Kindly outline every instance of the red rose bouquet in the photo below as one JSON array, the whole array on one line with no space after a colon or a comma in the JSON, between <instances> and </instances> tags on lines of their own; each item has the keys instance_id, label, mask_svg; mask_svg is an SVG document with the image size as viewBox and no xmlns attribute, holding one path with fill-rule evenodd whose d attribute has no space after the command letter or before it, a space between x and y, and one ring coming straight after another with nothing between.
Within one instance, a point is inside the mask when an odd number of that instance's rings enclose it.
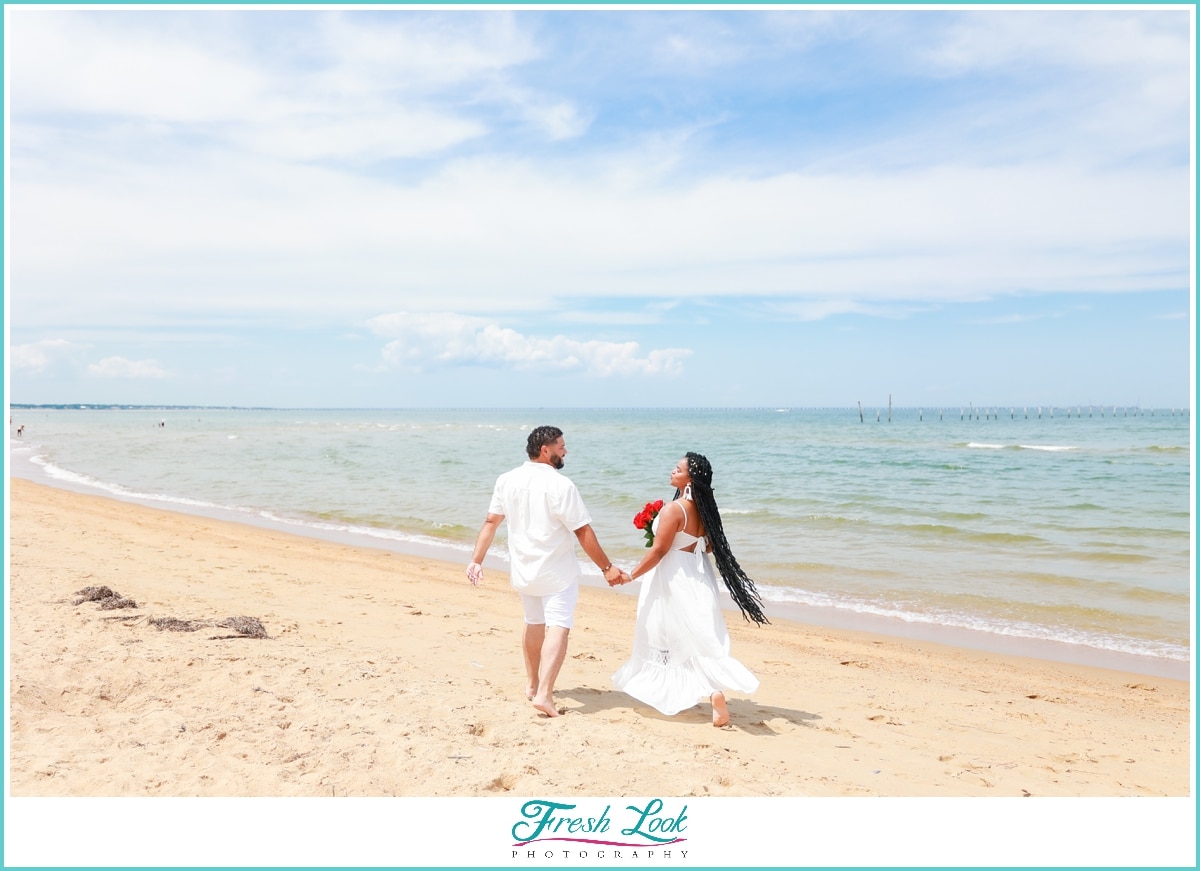
<instances>
[{"instance_id":1,"label":"red rose bouquet","mask_svg":"<svg viewBox=\"0 0 1200 871\"><path fill-rule=\"evenodd\" d=\"M633 524L637 529L645 531L645 547L652 547L654 539L653 521L664 506L662 499L646 503L645 507L634 517Z\"/></svg>"}]
</instances>

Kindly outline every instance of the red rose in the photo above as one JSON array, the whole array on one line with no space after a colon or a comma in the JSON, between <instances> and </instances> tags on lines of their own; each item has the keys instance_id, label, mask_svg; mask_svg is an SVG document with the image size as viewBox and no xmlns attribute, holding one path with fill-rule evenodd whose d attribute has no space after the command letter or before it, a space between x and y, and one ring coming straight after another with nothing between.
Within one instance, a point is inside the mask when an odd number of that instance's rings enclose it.
<instances>
[{"instance_id":1,"label":"red rose","mask_svg":"<svg viewBox=\"0 0 1200 871\"><path fill-rule=\"evenodd\" d=\"M657 500L652 502L648 502L640 512L633 518L633 524L637 529L645 531L645 546L649 547L653 545L654 534L652 526L653 521L665 504L663 500Z\"/></svg>"}]
</instances>

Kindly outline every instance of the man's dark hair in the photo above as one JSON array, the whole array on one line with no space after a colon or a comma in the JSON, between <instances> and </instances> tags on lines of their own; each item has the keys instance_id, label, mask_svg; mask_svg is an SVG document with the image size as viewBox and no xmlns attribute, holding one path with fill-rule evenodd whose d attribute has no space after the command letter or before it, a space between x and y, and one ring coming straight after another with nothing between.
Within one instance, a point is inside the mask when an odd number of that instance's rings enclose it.
<instances>
[{"instance_id":1,"label":"man's dark hair","mask_svg":"<svg viewBox=\"0 0 1200 871\"><path fill-rule=\"evenodd\" d=\"M552 426L540 426L531 431L527 440L527 454L531 460L539 456L542 447L553 443L563 436L562 430Z\"/></svg>"}]
</instances>

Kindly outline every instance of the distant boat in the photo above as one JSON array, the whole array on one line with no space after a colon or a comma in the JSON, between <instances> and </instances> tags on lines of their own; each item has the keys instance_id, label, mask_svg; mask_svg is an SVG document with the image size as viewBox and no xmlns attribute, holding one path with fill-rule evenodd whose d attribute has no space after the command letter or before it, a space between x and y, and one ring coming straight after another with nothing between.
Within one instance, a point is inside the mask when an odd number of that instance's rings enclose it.
<instances>
[{"instance_id":1,"label":"distant boat","mask_svg":"<svg viewBox=\"0 0 1200 871\"><path fill-rule=\"evenodd\" d=\"M776 412L781 413L786 413L790 411L790 409L788 408L778 408L777 407Z\"/></svg>"}]
</instances>

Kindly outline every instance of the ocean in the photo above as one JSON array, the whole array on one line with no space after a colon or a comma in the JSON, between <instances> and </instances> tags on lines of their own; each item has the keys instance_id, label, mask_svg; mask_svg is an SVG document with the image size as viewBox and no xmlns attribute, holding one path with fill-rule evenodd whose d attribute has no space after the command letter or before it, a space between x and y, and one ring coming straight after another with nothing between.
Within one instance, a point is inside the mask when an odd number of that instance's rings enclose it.
<instances>
[{"instance_id":1,"label":"ocean","mask_svg":"<svg viewBox=\"0 0 1200 871\"><path fill-rule=\"evenodd\" d=\"M1190 676L1192 605L1191 415L1185 410L1073 406L996 408L290 410L191 408L12 408L10 474L162 508L252 523L308 535L467 562L497 475L523 462L525 435L535 425L552 424L564 429L568 453L564 470L579 486L602 544L617 564L631 568L644 553L642 536L631 521L647 500L673 497L667 475L686 451L705 453L713 465L716 497L735 556L760 587L768 615L824 626L850 628L1178 678ZM488 558L493 583L503 583L504 528ZM598 571L579 551L588 582L602 585Z\"/></svg>"}]
</instances>

